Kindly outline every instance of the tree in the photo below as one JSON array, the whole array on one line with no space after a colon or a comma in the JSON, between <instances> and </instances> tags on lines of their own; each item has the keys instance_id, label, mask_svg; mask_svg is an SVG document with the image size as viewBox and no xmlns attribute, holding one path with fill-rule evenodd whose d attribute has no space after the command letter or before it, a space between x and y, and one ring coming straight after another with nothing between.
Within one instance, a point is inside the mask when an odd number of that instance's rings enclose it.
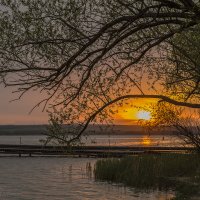
<instances>
[{"instance_id":1,"label":"tree","mask_svg":"<svg viewBox=\"0 0 200 200\"><path fill-rule=\"evenodd\" d=\"M199 55L200 49L199 44L200 46L200 40L199 33L200 29L199 25L187 30L181 34L177 35L169 41L171 48L168 53L168 60L167 64L164 64L162 69L158 72L165 77L165 85L169 90L173 92L174 95L181 95L185 101L193 99L196 99L196 101L199 101L200 87L199 82L200 84L200 60Z\"/></svg>"},{"instance_id":2,"label":"tree","mask_svg":"<svg viewBox=\"0 0 200 200\"><path fill-rule=\"evenodd\" d=\"M147 111L151 112L152 118L150 121L143 121L142 124L146 129L153 130L156 128L163 129L167 128L168 130L173 131L174 134L183 141L184 141L184 145L196 147L195 148L199 153L200 151L200 126L199 128L200 120L200 114L199 110L196 110L189 114L185 115L183 114L187 111L184 109L179 107L173 106L171 104L164 102L161 103L156 104L158 105L153 105L149 107L145 107Z\"/></svg>"},{"instance_id":3,"label":"tree","mask_svg":"<svg viewBox=\"0 0 200 200\"><path fill-rule=\"evenodd\" d=\"M199 116L199 112L195 114L197 116L191 115L184 119L180 119L176 121L176 123L171 124L175 127L177 136L180 138L184 141L186 145L189 145L195 147L198 152L200 152L200 133L199 120L200 122ZM197 118L194 118L195 117Z\"/></svg>"},{"instance_id":4,"label":"tree","mask_svg":"<svg viewBox=\"0 0 200 200\"><path fill-rule=\"evenodd\" d=\"M122 99L133 98L156 98L179 105L199 108L200 104L195 104L193 96L189 96L186 103L183 97L171 97L169 93L157 92L156 94L143 91L142 86L144 76L148 77L151 86L155 87L157 82L163 82L163 77L156 73L162 69L166 60L165 49L171 49L170 41L174 37L196 27L199 23L200 17L200 6L198 2L193 0L84 0L77 1L73 0L68 1L62 0L42 1L36 0L32 1L24 0L1 0L0 25L0 72L1 82L6 86L16 86L20 97L29 90L37 90L48 96L36 106L43 104L44 110L48 104L60 109L59 116L69 124L79 123L81 128L75 137L69 140L73 141L78 139L89 123L94 120L97 114L101 114L99 120L104 120L112 110L106 108L114 103L121 103Z\"/></svg>"}]
</instances>

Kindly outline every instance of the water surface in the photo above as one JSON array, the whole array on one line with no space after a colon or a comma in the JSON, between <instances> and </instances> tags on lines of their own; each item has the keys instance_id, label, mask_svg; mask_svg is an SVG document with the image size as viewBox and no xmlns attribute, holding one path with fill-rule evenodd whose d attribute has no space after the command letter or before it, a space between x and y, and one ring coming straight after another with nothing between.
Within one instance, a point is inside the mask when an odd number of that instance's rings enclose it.
<instances>
[{"instance_id":1,"label":"water surface","mask_svg":"<svg viewBox=\"0 0 200 200\"><path fill-rule=\"evenodd\" d=\"M168 200L173 196L172 192L162 192L156 191L152 192L143 192L117 185L110 184L105 182L101 182L95 181L92 173L94 164L97 159L75 158L42 157L20 157L22 158L14 157L0 157L0 199L3 200L71 200Z\"/></svg>"},{"instance_id":2,"label":"water surface","mask_svg":"<svg viewBox=\"0 0 200 200\"><path fill-rule=\"evenodd\" d=\"M159 135L155 135L151 134L153 135L98 135L84 136L82 140L82 142L86 145L91 145L122 146L182 146L183 142L181 140L174 136L166 135L168 136ZM28 145L35 144L41 144L40 141L41 139L45 139L46 136L40 135L35 135L37 136L31 135L15 136L11 135L13 136L0 136L0 144L24 144Z\"/></svg>"}]
</instances>

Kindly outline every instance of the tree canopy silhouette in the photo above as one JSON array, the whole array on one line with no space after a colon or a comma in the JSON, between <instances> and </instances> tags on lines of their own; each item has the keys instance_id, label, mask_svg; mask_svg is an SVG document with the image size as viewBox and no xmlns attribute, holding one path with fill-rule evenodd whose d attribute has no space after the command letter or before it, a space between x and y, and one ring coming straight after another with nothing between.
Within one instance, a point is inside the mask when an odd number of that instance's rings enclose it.
<instances>
[{"instance_id":1,"label":"tree canopy silhouette","mask_svg":"<svg viewBox=\"0 0 200 200\"><path fill-rule=\"evenodd\" d=\"M0 80L6 87L14 86L19 94L19 99L26 91L39 90L46 97L35 106L43 104L44 108L48 105L52 105L52 109L61 108L59 114L68 124L81 122L82 128L75 138L79 137L88 124L97 114L101 113L100 122L113 110L106 112L107 106L128 98L157 98L177 105L200 108L200 104L195 102L199 97L199 65L193 65L195 71L192 77L196 81L190 82L191 76L186 74L185 66L188 66L188 61L176 53L183 54L186 50L176 42L181 40L181 35L186 34L191 41L195 40L189 35L195 32L200 20L200 5L198 1L192 0L82 0L51 0L36 0L32 1L24 0L0 0ZM187 83L188 87L173 88L178 83ZM193 62L190 55L189 62ZM168 58L182 58L174 60ZM172 57L174 52L177 56ZM179 62L184 60L183 64Z\"/></svg>"}]
</instances>

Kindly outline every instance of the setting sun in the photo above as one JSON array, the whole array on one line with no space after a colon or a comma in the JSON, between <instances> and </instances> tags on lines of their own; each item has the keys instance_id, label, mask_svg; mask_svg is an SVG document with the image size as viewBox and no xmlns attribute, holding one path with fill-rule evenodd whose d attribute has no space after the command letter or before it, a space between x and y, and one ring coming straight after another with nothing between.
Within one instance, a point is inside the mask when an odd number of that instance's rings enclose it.
<instances>
[{"instance_id":1,"label":"setting sun","mask_svg":"<svg viewBox=\"0 0 200 200\"><path fill-rule=\"evenodd\" d=\"M139 111L137 114L137 118L139 119L146 120L150 120L151 118L151 113L147 111Z\"/></svg>"}]
</instances>

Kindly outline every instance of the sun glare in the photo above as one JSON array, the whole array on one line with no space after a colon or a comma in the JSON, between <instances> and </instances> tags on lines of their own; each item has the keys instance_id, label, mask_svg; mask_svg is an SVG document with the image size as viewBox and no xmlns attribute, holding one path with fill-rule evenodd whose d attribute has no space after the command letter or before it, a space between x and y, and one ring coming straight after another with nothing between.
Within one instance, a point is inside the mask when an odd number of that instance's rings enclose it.
<instances>
[{"instance_id":1,"label":"sun glare","mask_svg":"<svg viewBox=\"0 0 200 200\"><path fill-rule=\"evenodd\" d=\"M151 113L147 111L139 111L137 114L137 118L139 119L146 120L150 120L151 118Z\"/></svg>"}]
</instances>

